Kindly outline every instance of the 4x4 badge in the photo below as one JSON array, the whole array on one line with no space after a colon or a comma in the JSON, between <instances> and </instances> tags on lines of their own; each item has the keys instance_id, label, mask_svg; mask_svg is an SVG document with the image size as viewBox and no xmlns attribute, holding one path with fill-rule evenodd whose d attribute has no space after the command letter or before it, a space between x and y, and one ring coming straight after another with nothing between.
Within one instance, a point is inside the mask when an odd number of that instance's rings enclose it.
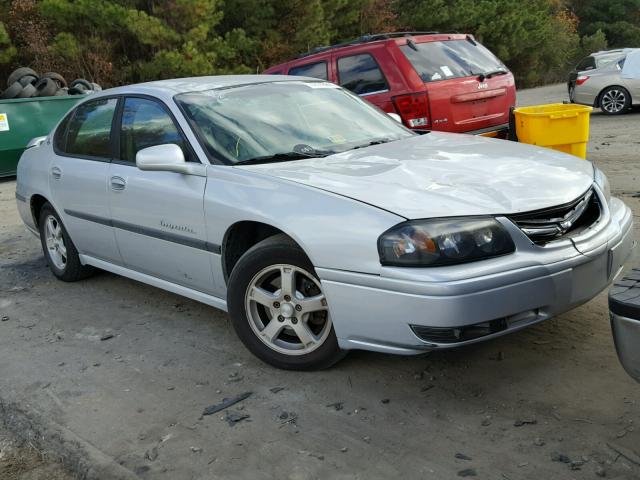
<instances>
[{"instance_id":1,"label":"4x4 badge","mask_svg":"<svg viewBox=\"0 0 640 480\"><path fill-rule=\"evenodd\" d=\"M483 82L484 83L479 83L477 88L480 89L486 89L488 88L488 84Z\"/></svg>"}]
</instances>

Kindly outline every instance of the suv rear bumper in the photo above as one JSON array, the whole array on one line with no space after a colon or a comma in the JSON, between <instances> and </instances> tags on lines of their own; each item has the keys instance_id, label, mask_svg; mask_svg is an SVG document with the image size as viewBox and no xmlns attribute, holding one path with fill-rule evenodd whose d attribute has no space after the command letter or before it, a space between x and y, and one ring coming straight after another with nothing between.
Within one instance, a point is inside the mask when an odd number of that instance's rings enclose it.
<instances>
[{"instance_id":1,"label":"suv rear bumper","mask_svg":"<svg viewBox=\"0 0 640 480\"><path fill-rule=\"evenodd\" d=\"M506 138L509 130L509 123L499 125L471 131L465 133L469 134L490 137L502 138Z\"/></svg>"}]
</instances>

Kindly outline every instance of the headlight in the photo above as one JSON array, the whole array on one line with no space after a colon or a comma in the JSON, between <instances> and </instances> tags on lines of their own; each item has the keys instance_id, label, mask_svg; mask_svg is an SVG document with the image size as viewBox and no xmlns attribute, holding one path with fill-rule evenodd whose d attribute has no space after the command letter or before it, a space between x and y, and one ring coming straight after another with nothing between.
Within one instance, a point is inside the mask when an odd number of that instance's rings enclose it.
<instances>
[{"instance_id":1,"label":"headlight","mask_svg":"<svg viewBox=\"0 0 640 480\"><path fill-rule=\"evenodd\" d=\"M610 184L607 177L601 170L594 166L595 170L594 175L594 180L599 187L602 191L605 198L607 205L610 201L611 197L611 191Z\"/></svg>"},{"instance_id":2,"label":"headlight","mask_svg":"<svg viewBox=\"0 0 640 480\"><path fill-rule=\"evenodd\" d=\"M450 265L474 261L515 252L515 246L509 234L503 226L493 218L451 218L447 219L421 220L410 221L397 225L380 236L378 246L381 264L391 266L422 267Z\"/></svg>"}]
</instances>

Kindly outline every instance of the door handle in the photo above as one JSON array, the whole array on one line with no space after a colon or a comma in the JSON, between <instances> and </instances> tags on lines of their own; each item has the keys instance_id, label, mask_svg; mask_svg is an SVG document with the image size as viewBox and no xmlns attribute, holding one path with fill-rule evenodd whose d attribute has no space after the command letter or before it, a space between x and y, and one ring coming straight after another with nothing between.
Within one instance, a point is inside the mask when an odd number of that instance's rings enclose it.
<instances>
[{"instance_id":1,"label":"door handle","mask_svg":"<svg viewBox=\"0 0 640 480\"><path fill-rule=\"evenodd\" d=\"M125 190L126 186L126 181L121 177L117 176L113 176L110 180L112 190L117 191L121 191Z\"/></svg>"},{"instance_id":2,"label":"door handle","mask_svg":"<svg viewBox=\"0 0 640 480\"><path fill-rule=\"evenodd\" d=\"M60 179L62 175L62 171L59 167L55 166L51 168L50 172L53 178L56 179Z\"/></svg>"}]
</instances>

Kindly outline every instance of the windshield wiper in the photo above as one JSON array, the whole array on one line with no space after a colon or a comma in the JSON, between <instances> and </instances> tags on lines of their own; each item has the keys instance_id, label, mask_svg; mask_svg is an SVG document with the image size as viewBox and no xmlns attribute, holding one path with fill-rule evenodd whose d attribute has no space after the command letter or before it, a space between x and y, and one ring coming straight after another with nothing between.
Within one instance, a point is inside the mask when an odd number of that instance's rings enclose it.
<instances>
[{"instance_id":1,"label":"windshield wiper","mask_svg":"<svg viewBox=\"0 0 640 480\"><path fill-rule=\"evenodd\" d=\"M497 69L495 70L478 74L480 83L486 79L491 78L496 75L503 75L508 73L506 70L502 69Z\"/></svg>"},{"instance_id":2,"label":"windshield wiper","mask_svg":"<svg viewBox=\"0 0 640 480\"><path fill-rule=\"evenodd\" d=\"M254 164L269 163L282 162L307 158L321 158L336 152L328 151L314 150L309 152L303 153L299 151L282 152L271 155L261 156L237 162L234 165L241 165Z\"/></svg>"},{"instance_id":3,"label":"windshield wiper","mask_svg":"<svg viewBox=\"0 0 640 480\"><path fill-rule=\"evenodd\" d=\"M370 146L382 144L390 142L394 140L395 139L387 138L383 138L379 139L373 140L363 144L361 144L351 148L351 150L353 150Z\"/></svg>"}]
</instances>

